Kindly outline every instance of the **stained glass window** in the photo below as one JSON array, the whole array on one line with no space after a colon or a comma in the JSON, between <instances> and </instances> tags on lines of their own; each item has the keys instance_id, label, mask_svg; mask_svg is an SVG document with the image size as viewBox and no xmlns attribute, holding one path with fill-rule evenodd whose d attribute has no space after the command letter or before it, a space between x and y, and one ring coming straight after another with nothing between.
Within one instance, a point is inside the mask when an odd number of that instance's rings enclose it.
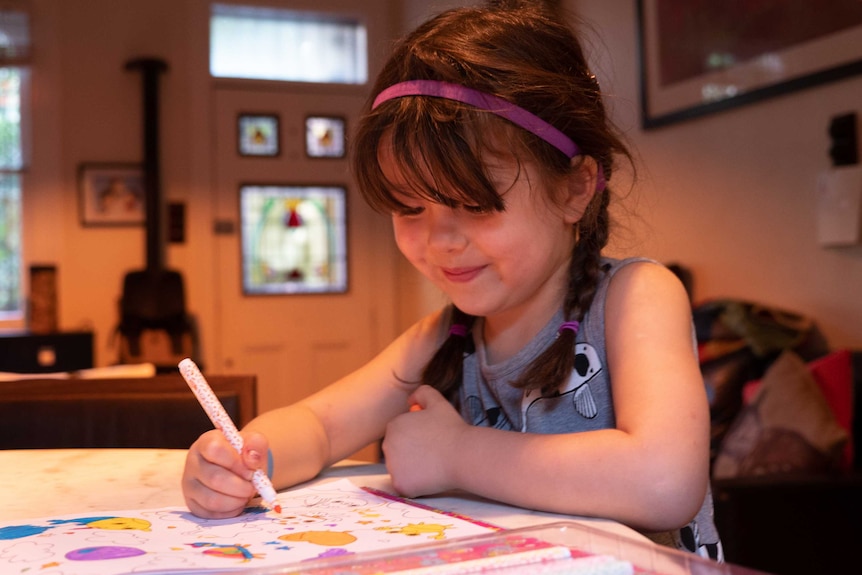
<instances>
[{"instance_id":1,"label":"stained glass window","mask_svg":"<svg viewBox=\"0 0 862 575\"><path fill-rule=\"evenodd\" d=\"M269 156L273 157L279 155L279 116L273 115L241 114L238 119L238 146L240 155L253 156Z\"/></svg>"},{"instance_id":2,"label":"stained glass window","mask_svg":"<svg viewBox=\"0 0 862 575\"><path fill-rule=\"evenodd\" d=\"M316 158L342 158L345 154L345 119L336 117L311 116L306 118L306 152L309 157Z\"/></svg>"},{"instance_id":3,"label":"stained glass window","mask_svg":"<svg viewBox=\"0 0 862 575\"><path fill-rule=\"evenodd\" d=\"M346 221L345 188L336 186L265 186L247 185L240 188L243 292L247 294L281 294L345 292L347 287Z\"/></svg>"}]
</instances>

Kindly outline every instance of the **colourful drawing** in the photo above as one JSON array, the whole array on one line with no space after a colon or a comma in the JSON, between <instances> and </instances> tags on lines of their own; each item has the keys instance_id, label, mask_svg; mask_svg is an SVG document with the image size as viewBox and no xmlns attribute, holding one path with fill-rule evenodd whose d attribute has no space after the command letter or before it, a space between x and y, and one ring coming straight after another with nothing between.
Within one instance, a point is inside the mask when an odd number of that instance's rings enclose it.
<instances>
[{"instance_id":1,"label":"colourful drawing","mask_svg":"<svg viewBox=\"0 0 862 575\"><path fill-rule=\"evenodd\" d=\"M54 527L64 525L77 525L94 529L117 530L137 530L148 531L151 525L148 521L138 518L110 516L106 517L88 517L48 520L46 525L9 525L0 527L0 541L5 540L19 539L41 534Z\"/></svg>"},{"instance_id":2,"label":"colourful drawing","mask_svg":"<svg viewBox=\"0 0 862 575\"><path fill-rule=\"evenodd\" d=\"M305 531L279 536L279 539L286 541L302 541L311 543L316 545L331 546L330 547L347 545L356 541L357 537L348 532L332 531Z\"/></svg>"},{"instance_id":3,"label":"colourful drawing","mask_svg":"<svg viewBox=\"0 0 862 575\"><path fill-rule=\"evenodd\" d=\"M214 543L202 542L198 542L189 545L195 548L208 548L203 550L203 554L218 557L232 559L239 559L243 562L247 562L255 558L262 558L264 554L254 554L249 550L247 546L241 545L219 545Z\"/></svg>"},{"instance_id":4,"label":"colourful drawing","mask_svg":"<svg viewBox=\"0 0 862 575\"><path fill-rule=\"evenodd\" d=\"M65 558L74 561L99 561L115 559L120 559L130 557L134 557L146 554L146 551L137 548L120 546L99 546L97 547L90 547L78 549L66 553Z\"/></svg>"},{"instance_id":5,"label":"colourful drawing","mask_svg":"<svg viewBox=\"0 0 862 575\"><path fill-rule=\"evenodd\" d=\"M63 520L53 520L49 522L53 525L70 524L79 524L94 529L117 530L134 530L149 531L151 526L150 522L139 518L131 517L125 517L110 516L106 517L99 517L79 518Z\"/></svg>"},{"instance_id":6,"label":"colourful drawing","mask_svg":"<svg viewBox=\"0 0 862 575\"><path fill-rule=\"evenodd\" d=\"M48 526L24 525L11 525L0 528L0 540L7 540L18 539L40 534L51 528Z\"/></svg>"},{"instance_id":7,"label":"colourful drawing","mask_svg":"<svg viewBox=\"0 0 862 575\"><path fill-rule=\"evenodd\" d=\"M421 523L411 524L399 527L376 527L375 530L382 530L392 534L400 534L412 537L423 535L428 535L428 539L434 539L441 540L446 538L444 532L453 525L431 524Z\"/></svg>"},{"instance_id":8,"label":"colourful drawing","mask_svg":"<svg viewBox=\"0 0 862 575\"><path fill-rule=\"evenodd\" d=\"M194 516L183 508L164 508L57 517L0 523L0 571L5 575L113 575L138 571L180 569L216 569L297 564L324 557L332 557L404 546L406 538L438 540L493 532L494 527L453 516L385 494L362 489L343 479L282 493L279 497L284 512L279 514L260 508L250 508L239 517L221 520L205 520Z\"/></svg>"}]
</instances>

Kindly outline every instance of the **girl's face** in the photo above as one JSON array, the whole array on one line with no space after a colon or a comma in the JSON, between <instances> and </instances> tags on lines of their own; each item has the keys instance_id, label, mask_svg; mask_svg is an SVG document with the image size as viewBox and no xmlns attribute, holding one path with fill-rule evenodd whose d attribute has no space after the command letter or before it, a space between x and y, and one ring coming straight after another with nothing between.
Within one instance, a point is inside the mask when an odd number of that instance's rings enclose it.
<instances>
[{"instance_id":1,"label":"girl's face","mask_svg":"<svg viewBox=\"0 0 862 575\"><path fill-rule=\"evenodd\" d=\"M573 226L583 211L552 207L535 166L500 159L494 160L486 166L505 204L504 211L483 211L468 205L448 206L421 198L413 193L384 145L380 148L379 159L383 173L394 186L393 195L410 209L392 213L396 242L403 255L425 276L450 297L455 305L468 314L486 317L489 323L497 319L510 323L525 315L546 321L560 306L566 290L568 267L575 239Z\"/></svg>"}]
</instances>

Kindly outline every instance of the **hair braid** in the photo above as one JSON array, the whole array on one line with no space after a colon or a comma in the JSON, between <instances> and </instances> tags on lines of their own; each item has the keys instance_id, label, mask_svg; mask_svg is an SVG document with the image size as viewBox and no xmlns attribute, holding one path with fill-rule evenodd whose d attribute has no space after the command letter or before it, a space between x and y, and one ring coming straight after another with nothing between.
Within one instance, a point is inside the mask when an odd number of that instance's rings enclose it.
<instances>
[{"instance_id":1,"label":"hair braid","mask_svg":"<svg viewBox=\"0 0 862 575\"><path fill-rule=\"evenodd\" d=\"M453 399L457 390L461 384L463 372L463 357L473 349L473 342L471 330L476 317L467 314L453 305L452 321L449 330L449 335L428 363L423 371L421 379L422 383L432 386L448 399Z\"/></svg>"},{"instance_id":2,"label":"hair braid","mask_svg":"<svg viewBox=\"0 0 862 575\"><path fill-rule=\"evenodd\" d=\"M609 227L609 216L608 212L609 194L606 190L597 194L581 221L577 224L579 228L579 238L573 250L569 271L569 288L564 304L564 315L567 320L582 321L593 300L600 279L601 267L601 251L607 242ZM542 394L546 395L559 387L570 377L575 365L575 347L577 332L570 329L561 329L552 344L524 370L520 377L511 384L515 387L529 389L540 388Z\"/></svg>"}]
</instances>

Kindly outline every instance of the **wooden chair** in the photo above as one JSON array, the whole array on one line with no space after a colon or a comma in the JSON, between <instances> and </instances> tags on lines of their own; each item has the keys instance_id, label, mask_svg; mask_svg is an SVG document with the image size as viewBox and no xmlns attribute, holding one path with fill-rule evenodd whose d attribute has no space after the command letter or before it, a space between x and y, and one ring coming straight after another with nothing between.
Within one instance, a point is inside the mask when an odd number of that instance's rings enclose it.
<instances>
[{"instance_id":1,"label":"wooden chair","mask_svg":"<svg viewBox=\"0 0 862 575\"><path fill-rule=\"evenodd\" d=\"M0 449L51 448L187 448L204 432L214 427L179 373L142 378L94 379L28 379L0 382ZM256 375L207 375L207 380L237 426L241 428L256 415Z\"/></svg>"}]
</instances>

